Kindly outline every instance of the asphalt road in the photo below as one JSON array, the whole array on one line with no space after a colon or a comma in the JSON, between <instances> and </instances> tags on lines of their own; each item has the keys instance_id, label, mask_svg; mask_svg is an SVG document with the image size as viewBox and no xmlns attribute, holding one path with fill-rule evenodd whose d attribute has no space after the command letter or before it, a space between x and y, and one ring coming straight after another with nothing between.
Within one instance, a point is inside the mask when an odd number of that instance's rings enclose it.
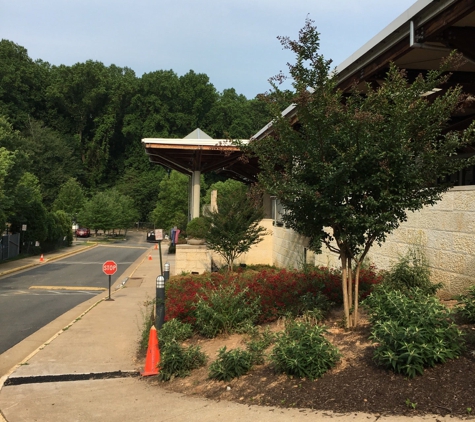
<instances>
[{"instance_id":1,"label":"asphalt road","mask_svg":"<svg viewBox=\"0 0 475 422\"><path fill-rule=\"evenodd\" d=\"M150 245L138 238L130 240L126 243L96 247L78 254L18 273L0 279L0 354L1 354L65 312L102 291L96 289L101 288L109 289L109 277L102 272L102 264L109 259L116 262L118 270L111 278L111 284L121 277L125 279L127 269L135 260L141 256Z\"/></svg>"}]
</instances>

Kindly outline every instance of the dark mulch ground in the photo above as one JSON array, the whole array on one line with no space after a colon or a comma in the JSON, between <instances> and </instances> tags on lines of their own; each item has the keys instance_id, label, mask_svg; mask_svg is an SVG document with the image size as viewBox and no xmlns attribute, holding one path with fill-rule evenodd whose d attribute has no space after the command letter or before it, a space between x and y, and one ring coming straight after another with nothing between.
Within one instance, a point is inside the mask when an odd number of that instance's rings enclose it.
<instances>
[{"instance_id":1,"label":"dark mulch ground","mask_svg":"<svg viewBox=\"0 0 475 422\"><path fill-rule=\"evenodd\" d=\"M462 357L426 370L424 374L413 379L409 379L377 366L372 359L373 347L368 340L370 326L363 320L362 326L355 331L347 332L337 327L335 321L330 320L326 323L330 327L329 340L338 347L343 356L340 363L336 367L316 381L289 378L284 375L276 374L269 365L258 366L247 375L226 383L208 380L206 367L194 372L190 377L160 384L163 388L190 395L197 395L216 400L227 400L247 404L316 409L343 413L359 411L380 414L410 415L435 414L468 417L475 413L475 325L466 325L462 327L467 333L467 349ZM243 346L241 336L233 336L226 338L209 340L195 339L212 361L216 356L216 350L224 344L230 348Z\"/></svg>"}]
</instances>

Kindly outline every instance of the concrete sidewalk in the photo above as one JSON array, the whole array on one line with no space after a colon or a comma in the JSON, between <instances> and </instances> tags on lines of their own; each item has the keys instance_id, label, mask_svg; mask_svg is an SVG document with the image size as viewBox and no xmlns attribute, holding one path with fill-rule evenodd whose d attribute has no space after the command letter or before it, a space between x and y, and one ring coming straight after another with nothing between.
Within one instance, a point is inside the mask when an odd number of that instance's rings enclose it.
<instances>
[{"instance_id":1,"label":"concrete sidewalk","mask_svg":"<svg viewBox=\"0 0 475 422\"><path fill-rule=\"evenodd\" d=\"M143 303L155 297L155 280L159 263L158 251L152 247L123 274L129 278L123 287L119 280L113 287L113 301L105 301L109 294L105 292L69 312L70 321L62 326L54 336L26 359L10 371L0 382L0 413L9 422L54 421L196 421L211 422L223 420L228 422L247 421L275 422L294 421L397 421L417 420L413 418L362 414L335 414L331 412L318 412L308 409L283 409L271 407L250 406L227 402L218 402L187 396L166 391L151 377L143 378L136 374L144 368L139 367L135 357L142 321ZM417 417L419 421L454 421L455 418L437 416ZM163 262L169 261L173 267L173 256L167 256L165 251Z\"/></svg>"}]
</instances>

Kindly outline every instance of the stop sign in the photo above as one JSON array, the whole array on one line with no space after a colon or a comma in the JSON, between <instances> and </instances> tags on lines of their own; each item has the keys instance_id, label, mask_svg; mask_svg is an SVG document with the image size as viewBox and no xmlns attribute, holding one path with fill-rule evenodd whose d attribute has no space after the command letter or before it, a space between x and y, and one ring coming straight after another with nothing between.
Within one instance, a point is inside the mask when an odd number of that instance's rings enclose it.
<instances>
[{"instance_id":1,"label":"stop sign","mask_svg":"<svg viewBox=\"0 0 475 422\"><path fill-rule=\"evenodd\" d=\"M104 263L102 268L104 273L107 275L112 275L116 273L117 269L117 265L114 261L110 260Z\"/></svg>"}]
</instances>

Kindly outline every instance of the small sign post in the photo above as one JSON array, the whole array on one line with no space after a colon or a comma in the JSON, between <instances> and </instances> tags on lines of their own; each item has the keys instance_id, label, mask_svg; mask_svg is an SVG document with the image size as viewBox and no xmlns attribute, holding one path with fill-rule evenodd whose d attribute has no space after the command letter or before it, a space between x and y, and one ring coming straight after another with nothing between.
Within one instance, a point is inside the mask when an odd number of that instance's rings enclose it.
<instances>
[{"instance_id":1,"label":"small sign post","mask_svg":"<svg viewBox=\"0 0 475 422\"><path fill-rule=\"evenodd\" d=\"M162 229L155 229L155 240L158 241L159 248L160 264L160 274L163 275L163 267L162 258L161 243L164 238L164 230Z\"/></svg>"},{"instance_id":2,"label":"small sign post","mask_svg":"<svg viewBox=\"0 0 475 422\"><path fill-rule=\"evenodd\" d=\"M102 269L105 274L109 276L109 295L108 299L105 300L110 301L115 300L111 298L111 276L116 273L117 269L117 265L114 261L110 260L104 263Z\"/></svg>"}]
</instances>

